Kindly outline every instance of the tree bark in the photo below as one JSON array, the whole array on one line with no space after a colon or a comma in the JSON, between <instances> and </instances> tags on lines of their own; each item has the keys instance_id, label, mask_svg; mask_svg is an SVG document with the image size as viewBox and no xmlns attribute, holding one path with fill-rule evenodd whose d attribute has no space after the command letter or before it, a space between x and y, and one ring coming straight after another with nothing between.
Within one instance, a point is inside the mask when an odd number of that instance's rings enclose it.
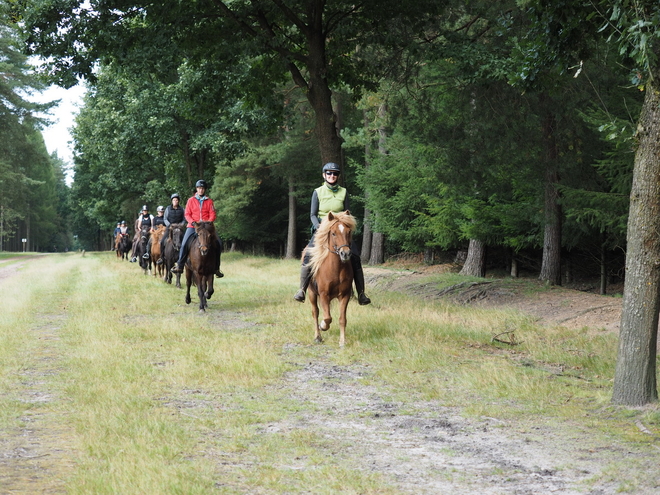
<instances>
[{"instance_id":1,"label":"tree bark","mask_svg":"<svg viewBox=\"0 0 660 495\"><path fill-rule=\"evenodd\" d=\"M371 213L369 209L365 208L363 227L363 231L361 251L361 259L363 263L368 263L370 260L372 248L373 239L373 235L369 221Z\"/></svg>"},{"instance_id":2,"label":"tree bark","mask_svg":"<svg viewBox=\"0 0 660 495\"><path fill-rule=\"evenodd\" d=\"M374 232L372 236L372 242L371 255L369 261L369 265L376 265L384 263L384 234L380 233Z\"/></svg>"},{"instance_id":3,"label":"tree bark","mask_svg":"<svg viewBox=\"0 0 660 495\"><path fill-rule=\"evenodd\" d=\"M297 230L296 226L297 210L297 203L295 195L295 186L293 177L290 176L288 181L289 191L288 226L286 250L285 259L292 259L297 257L296 248L296 234Z\"/></svg>"},{"instance_id":4,"label":"tree bark","mask_svg":"<svg viewBox=\"0 0 660 495\"><path fill-rule=\"evenodd\" d=\"M606 246L604 240L601 245L600 262L600 295L606 295L607 291L607 253Z\"/></svg>"},{"instance_id":5,"label":"tree bark","mask_svg":"<svg viewBox=\"0 0 660 495\"><path fill-rule=\"evenodd\" d=\"M637 129L638 146L635 157L628 224L625 281L617 360L615 372L612 401L617 404L640 406L657 400L656 365L658 318L660 307L660 143L658 137L660 130L660 95L653 81L648 81L645 98Z\"/></svg>"},{"instance_id":6,"label":"tree bark","mask_svg":"<svg viewBox=\"0 0 660 495\"><path fill-rule=\"evenodd\" d=\"M468 249L467 257L464 265L458 275L480 277L485 277L486 247L484 243L476 239L470 239Z\"/></svg>"},{"instance_id":7,"label":"tree bark","mask_svg":"<svg viewBox=\"0 0 660 495\"><path fill-rule=\"evenodd\" d=\"M384 244L385 238L384 233L372 231L371 234L371 246L369 260L369 265L375 265L384 263ZM378 133L378 150L380 154L385 155L387 154L386 142L387 138L387 132L384 124L386 120L387 112L387 107L383 102L378 108L378 119L380 123L377 131ZM370 212L371 217L372 212Z\"/></svg>"},{"instance_id":8,"label":"tree bark","mask_svg":"<svg viewBox=\"0 0 660 495\"><path fill-rule=\"evenodd\" d=\"M559 193L555 185L559 183L559 175L557 159L558 155L555 133L556 121L549 108L551 104L548 97L541 97L546 113L543 125L543 137L545 149L545 177L544 210L545 223L542 265L539 279L548 282L553 285L561 285L561 276L562 210L559 200Z\"/></svg>"},{"instance_id":9,"label":"tree bark","mask_svg":"<svg viewBox=\"0 0 660 495\"><path fill-rule=\"evenodd\" d=\"M310 30L307 37L309 49L309 55L307 65L309 81L306 87L306 94L309 102L314 110L316 119L315 130L319 143L322 163L334 162L342 165L341 154L341 139L337 131L336 116L332 106L332 94L326 76L327 72L325 38L319 13L318 25ZM296 74L292 74L295 80Z\"/></svg>"},{"instance_id":10,"label":"tree bark","mask_svg":"<svg viewBox=\"0 0 660 495\"><path fill-rule=\"evenodd\" d=\"M371 212L369 208L365 206L363 225L363 231L361 253L361 259L362 263L368 263L371 257L372 237L372 232L370 222L370 218ZM364 166L365 170L369 168L370 164L371 144L369 137L366 140L364 149L365 157ZM365 134L369 136L369 122L367 110L363 110L364 128ZM368 191L365 190L365 201L366 203L369 197Z\"/></svg>"}]
</instances>

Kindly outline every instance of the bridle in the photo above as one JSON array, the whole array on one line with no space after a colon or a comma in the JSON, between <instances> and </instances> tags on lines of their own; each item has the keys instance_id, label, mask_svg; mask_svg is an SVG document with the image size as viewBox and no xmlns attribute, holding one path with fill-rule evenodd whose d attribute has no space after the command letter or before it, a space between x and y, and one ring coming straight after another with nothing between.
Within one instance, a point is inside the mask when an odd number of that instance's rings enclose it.
<instances>
[{"instance_id":1,"label":"bridle","mask_svg":"<svg viewBox=\"0 0 660 495\"><path fill-rule=\"evenodd\" d=\"M331 250L329 246L328 249L329 250L335 254L340 255L340 250L345 247L348 247L350 250L350 246L349 244L345 244L343 245L337 246L333 246L333 250L332 248Z\"/></svg>"},{"instance_id":2,"label":"bridle","mask_svg":"<svg viewBox=\"0 0 660 495\"><path fill-rule=\"evenodd\" d=\"M198 231L197 230L197 235L199 247L200 254L204 256L207 254L210 249L211 243L211 236L210 232L207 231L209 230L202 229ZM201 240L201 235L200 235L203 230L206 235L205 243L206 244L202 245Z\"/></svg>"},{"instance_id":3,"label":"bridle","mask_svg":"<svg viewBox=\"0 0 660 495\"><path fill-rule=\"evenodd\" d=\"M344 244L339 246L335 245L334 245L332 249L328 245L327 248L328 250L339 256L340 255L340 251L341 249L346 247L350 249L350 244ZM336 223L340 223L338 220Z\"/></svg>"}]
</instances>

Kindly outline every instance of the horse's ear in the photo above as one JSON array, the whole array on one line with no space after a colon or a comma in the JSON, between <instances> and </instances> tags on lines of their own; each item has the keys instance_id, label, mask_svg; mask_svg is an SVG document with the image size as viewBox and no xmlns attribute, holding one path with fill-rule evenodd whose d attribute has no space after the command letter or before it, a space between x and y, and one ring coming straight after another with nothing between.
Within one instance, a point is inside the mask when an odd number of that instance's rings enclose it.
<instances>
[{"instance_id":1,"label":"horse's ear","mask_svg":"<svg viewBox=\"0 0 660 495\"><path fill-rule=\"evenodd\" d=\"M347 215L351 215L351 214L350 210L346 210L344 213Z\"/></svg>"},{"instance_id":2,"label":"horse's ear","mask_svg":"<svg viewBox=\"0 0 660 495\"><path fill-rule=\"evenodd\" d=\"M327 216L327 219L330 221L334 219L335 217L335 216L332 211L330 211Z\"/></svg>"}]
</instances>

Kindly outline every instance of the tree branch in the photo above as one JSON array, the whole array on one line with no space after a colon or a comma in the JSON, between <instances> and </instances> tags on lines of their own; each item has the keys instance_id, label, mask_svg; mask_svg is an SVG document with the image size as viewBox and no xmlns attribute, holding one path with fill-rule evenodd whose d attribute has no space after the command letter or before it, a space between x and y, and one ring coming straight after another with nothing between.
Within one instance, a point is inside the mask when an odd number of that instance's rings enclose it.
<instances>
[{"instance_id":1,"label":"tree branch","mask_svg":"<svg viewBox=\"0 0 660 495\"><path fill-rule=\"evenodd\" d=\"M285 17L291 21L306 37L310 37L309 36L310 27L306 24L287 6L280 0L272 0L273 3L284 13Z\"/></svg>"},{"instance_id":2,"label":"tree branch","mask_svg":"<svg viewBox=\"0 0 660 495\"><path fill-rule=\"evenodd\" d=\"M255 17L259 23L263 36L249 24L246 22L232 10L221 0L215 0L213 1L226 17L232 20L245 32L250 36L254 38L263 38L264 44L270 49L278 54L284 59L288 69L292 76L295 83L301 87L308 88L307 82L298 68L292 60L296 60L304 64L307 64L307 59L301 55L295 53L277 44L277 36L262 11L256 10Z\"/></svg>"}]
</instances>

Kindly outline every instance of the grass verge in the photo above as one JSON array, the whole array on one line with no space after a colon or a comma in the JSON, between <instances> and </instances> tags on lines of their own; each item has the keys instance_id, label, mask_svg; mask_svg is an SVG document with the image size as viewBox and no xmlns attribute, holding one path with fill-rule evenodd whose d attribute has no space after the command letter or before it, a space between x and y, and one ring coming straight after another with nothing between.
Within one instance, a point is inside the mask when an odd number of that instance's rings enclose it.
<instances>
[{"instance_id":1,"label":"grass verge","mask_svg":"<svg viewBox=\"0 0 660 495\"><path fill-rule=\"evenodd\" d=\"M346 348L338 348L337 319L322 345L314 345L310 309L291 300L297 284L298 262L230 254L223 257L226 277L218 282L207 314L198 313L194 288L192 305L184 305L184 293L140 272L135 265L115 260L112 252L46 256L32 260L18 274L2 282L2 291L13 294L0 319L0 431L15 437L28 411L37 412L43 428L63 432L49 447L63 449L72 462L62 464L60 475L70 493L399 493L393 478L360 468L345 439L328 437L305 423L281 432L272 426L292 421L311 405L281 385L286 374L310 362L327 361L338 367L365 366L370 370L359 381L406 407L421 401L459 410L465 417L494 417L514 422L524 428L534 424L565 424L567 428L587 429L596 442L656 448L660 429L660 412L656 406L635 410L609 406L616 346L616 335L536 326L525 316L513 311L458 307L439 301L421 301L403 294L380 292L371 295L375 303L368 307L349 306ZM24 370L40 370L41 389L52 397L41 403L25 401ZM639 484L614 463L606 476L620 480L621 491L634 491ZM521 345L510 347L493 343L492 336L513 328ZM44 318L57 323L48 339L41 338ZM437 284L454 285L456 280L438 275Z\"/></svg>"}]
</instances>

